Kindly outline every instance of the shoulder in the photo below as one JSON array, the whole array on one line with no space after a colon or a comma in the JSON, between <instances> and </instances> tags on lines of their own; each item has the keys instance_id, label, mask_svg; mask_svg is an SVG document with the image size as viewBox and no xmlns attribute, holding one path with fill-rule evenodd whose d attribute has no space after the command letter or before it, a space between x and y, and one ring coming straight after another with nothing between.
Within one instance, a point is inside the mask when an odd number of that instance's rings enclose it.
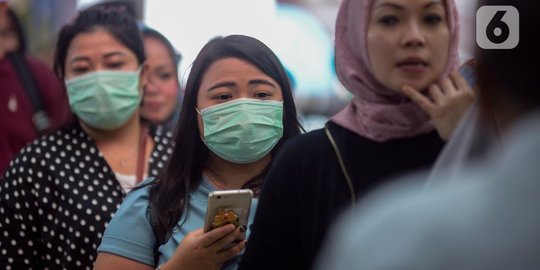
<instances>
[{"instance_id":1,"label":"shoulder","mask_svg":"<svg viewBox=\"0 0 540 270\"><path fill-rule=\"evenodd\" d=\"M154 177L148 177L140 183L133 189L129 192L128 192L126 197L123 201L127 204L131 204L132 203L137 202L141 204L148 205L149 203L149 196L150 190L155 179Z\"/></svg>"},{"instance_id":2,"label":"shoulder","mask_svg":"<svg viewBox=\"0 0 540 270\"><path fill-rule=\"evenodd\" d=\"M73 122L68 124L52 133L47 135L41 136L26 147L27 151L39 154L44 154L47 159L50 156L57 156L63 159L72 158L70 155L74 155L74 158L79 158L82 154L82 153L87 151L92 154L96 153L98 151L90 137L83 130L77 122Z\"/></svg>"},{"instance_id":3,"label":"shoulder","mask_svg":"<svg viewBox=\"0 0 540 270\"><path fill-rule=\"evenodd\" d=\"M299 135L292 138L286 142L280 152L280 155L295 155L309 153L315 153L320 151L326 147L330 145L325 133L324 129L317 129L304 134Z\"/></svg>"},{"instance_id":4,"label":"shoulder","mask_svg":"<svg viewBox=\"0 0 540 270\"><path fill-rule=\"evenodd\" d=\"M60 175L72 170L79 171L73 165L91 161L88 156L83 154L88 152L95 153L98 151L90 140L87 134L82 131L79 126L75 124L71 124L60 129L50 134L42 136L34 140L21 149L21 150L11 161L4 175L5 179L17 178L21 178L30 183L36 181L40 181L55 173L60 173Z\"/></svg>"},{"instance_id":5,"label":"shoulder","mask_svg":"<svg viewBox=\"0 0 540 270\"><path fill-rule=\"evenodd\" d=\"M140 183L139 185L129 192L127 194L121 205L115 214L111 224L121 221L123 223L130 220L134 220L141 219L139 220L149 221L147 213L150 199L150 190L152 186L152 182L154 181L154 177L149 177Z\"/></svg>"},{"instance_id":6,"label":"shoulder","mask_svg":"<svg viewBox=\"0 0 540 270\"><path fill-rule=\"evenodd\" d=\"M98 252L105 252L110 253L151 265L154 265L153 251L156 240L148 213L150 185L148 185L135 189L129 192L105 230L101 244L98 249ZM147 184L154 179L150 177L140 184Z\"/></svg>"},{"instance_id":7,"label":"shoulder","mask_svg":"<svg viewBox=\"0 0 540 270\"><path fill-rule=\"evenodd\" d=\"M368 139L363 138L340 126L332 122L327 122L326 127L302 134L291 139L286 143L278 156L285 156L293 158L297 158L302 157L302 159L311 160L326 160L330 157L334 157L335 153L332 144L334 143L342 150L342 148L351 146L356 147L371 143ZM328 134L333 138L329 138Z\"/></svg>"},{"instance_id":8,"label":"shoulder","mask_svg":"<svg viewBox=\"0 0 540 270\"><path fill-rule=\"evenodd\" d=\"M79 132L72 127L65 127L50 134L39 137L26 145L10 163L10 167L17 166L23 166L37 164L45 162L45 159L50 159L53 154L57 154L69 144L71 143L71 138L79 137ZM67 157L66 152L62 156Z\"/></svg>"}]
</instances>

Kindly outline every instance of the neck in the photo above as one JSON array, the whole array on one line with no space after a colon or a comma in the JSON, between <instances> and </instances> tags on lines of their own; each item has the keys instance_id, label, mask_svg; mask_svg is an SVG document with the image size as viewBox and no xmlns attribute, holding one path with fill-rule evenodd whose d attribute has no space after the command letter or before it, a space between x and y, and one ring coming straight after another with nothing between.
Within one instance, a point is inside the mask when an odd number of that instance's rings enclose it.
<instances>
[{"instance_id":1,"label":"neck","mask_svg":"<svg viewBox=\"0 0 540 270\"><path fill-rule=\"evenodd\" d=\"M272 158L270 154L255 162L247 164L238 164L227 161L214 154L215 153L210 152L206 165L207 174L211 174L207 177L211 178L211 182L218 182L213 184L218 186L218 188L229 189L239 189L246 184L249 180L262 173L266 167L270 164Z\"/></svg>"}]
</instances>

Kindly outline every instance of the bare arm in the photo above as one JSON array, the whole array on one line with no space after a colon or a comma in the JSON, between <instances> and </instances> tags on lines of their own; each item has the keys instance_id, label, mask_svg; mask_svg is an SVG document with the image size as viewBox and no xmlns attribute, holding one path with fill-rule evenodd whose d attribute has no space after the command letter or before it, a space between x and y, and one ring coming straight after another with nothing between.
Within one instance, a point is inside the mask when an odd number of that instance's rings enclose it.
<instances>
[{"instance_id":1,"label":"bare arm","mask_svg":"<svg viewBox=\"0 0 540 270\"><path fill-rule=\"evenodd\" d=\"M159 269L164 270L180 269L215 270L220 269L224 262L235 256L245 248L245 241L241 240L233 246L224 250L222 249L230 244L230 243L240 239L243 228L235 229L234 225L226 225L204 234L201 228L190 233L185 237L177 248L173 256L164 264ZM148 265L123 257L109 253L104 252L100 252L94 265L94 270L106 270L110 269L121 270L151 270L156 269L152 266Z\"/></svg>"},{"instance_id":2,"label":"bare arm","mask_svg":"<svg viewBox=\"0 0 540 270\"><path fill-rule=\"evenodd\" d=\"M100 252L97 257L96 261L94 265L94 270L106 270L110 269L123 270L153 270L154 267L129 259L116 255L110 253Z\"/></svg>"}]
</instances>

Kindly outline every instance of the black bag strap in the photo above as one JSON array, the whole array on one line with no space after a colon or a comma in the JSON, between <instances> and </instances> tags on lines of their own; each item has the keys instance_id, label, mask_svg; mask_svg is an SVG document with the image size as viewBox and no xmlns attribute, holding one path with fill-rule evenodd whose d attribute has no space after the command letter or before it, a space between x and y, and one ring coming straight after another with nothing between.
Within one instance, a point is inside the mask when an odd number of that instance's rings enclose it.
<instances>
[{"instance_id":1,"label":"black bag strap","mask_svg":"<svg viewBox=\"0 0 540 270\"><path fill-rule=\"evenodd\" d=\"M33 114L32 119L34 126L40 135L46 132L50 128L52 124L50 119L45 110L43 105L41 96L35 80L30 69L25 61L23 56L18 52L11 52L7 54L8 58L12 63L18 76L20 81L23 86L30 101L32 105L33 110Z\"/></svg>"},{"instance_id":2,"label":"black bag strap","mask_svg":"<svg viewBox=\"0 0 540 270\"><path fill-rule=\"evenodd\" d=\"M327 136L334 150L339 163L341 169L347 183L348 188L350 193L351 201L353 212L356 204L356 193L349 173L345 164L345 162L334 137L331 132L328 126L326 124L324 128L326 135Z\"/></svg>"}]
</instances>

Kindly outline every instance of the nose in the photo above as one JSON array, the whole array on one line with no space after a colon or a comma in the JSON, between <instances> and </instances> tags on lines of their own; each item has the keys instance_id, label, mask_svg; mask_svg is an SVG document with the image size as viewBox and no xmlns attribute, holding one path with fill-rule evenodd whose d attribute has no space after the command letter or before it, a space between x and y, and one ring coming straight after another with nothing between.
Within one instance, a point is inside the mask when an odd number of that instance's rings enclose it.
<instances>
[{"instance_id":1,"label":"nose","mask_svg":"<svg viewBox=\"0 0 540 270\"><path fill-rule=\"evenodd\" d=\"M403 34L402 45L408 47L419 47L424 45L425 43L425 38L421 28L419 24L415 21L411 21L405 25L405 30L404 28Z\"/></svg>"}]
</instances>

